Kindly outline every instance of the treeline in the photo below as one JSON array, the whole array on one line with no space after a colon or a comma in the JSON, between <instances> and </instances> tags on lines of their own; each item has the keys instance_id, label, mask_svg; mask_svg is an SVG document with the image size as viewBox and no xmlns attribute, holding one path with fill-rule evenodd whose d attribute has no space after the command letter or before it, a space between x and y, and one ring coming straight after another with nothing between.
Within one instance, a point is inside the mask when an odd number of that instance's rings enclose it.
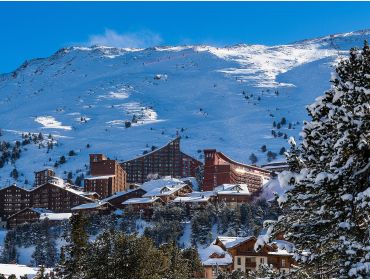
<instances>
[{"instance_id":1,"label":"treeline","mask_svg":"<svg viewBox=\"0 0 370 280\"><path fill-rule=\"evenodd\" d=\"M82 215L75 215L70 219L71 229L70 233L67 237L68 245L62 247L59 263L55 269L55 277L60 278L98 278L102 279L111 278L134 278L138 279L147 278L198 278L203 276L202 265L197 250L193 248L183 249L179 249L174 242L162 244L158 248L151 239L145 236L129 235L113 229L107 229L97 237L94 241L90 241L87 232L87 227L88 223L87 218Z\"/></svg>"}]
</instances>

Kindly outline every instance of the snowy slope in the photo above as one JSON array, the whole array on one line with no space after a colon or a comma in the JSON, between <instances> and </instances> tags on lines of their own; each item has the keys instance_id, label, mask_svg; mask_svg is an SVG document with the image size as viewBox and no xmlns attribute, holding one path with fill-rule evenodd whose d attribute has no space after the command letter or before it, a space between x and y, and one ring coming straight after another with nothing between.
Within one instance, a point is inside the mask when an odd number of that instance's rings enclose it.
<instances>
[{"instance_id":1,"label":"snowy slope","mask_svg":"<svg viewBox=\"0 0 370 280\"><path fill-rule=\"evenodd\" d=\"M126 160L141 154L153 145L157 147L165 144L179 132L182 136L182 149L187 153L199 158L198 150L206 148L216 148L239 161L249 162L248 157L253 151L259 159L258 164L267 162L266 155L258 149L265 143L268 150L278 153L282 146L287 147L286 139L271 137L272 121L279 122L283 116L293 125L291 130L284 126L278 131L297 137L306 114L304 107L328 89L332 68L339 55L344 55L349 47L362 45L363 40L370 37L370 31L362 31L302 41L293 44L280 46L240 45L222 48L203 46L160 47L145 49L120 49L105 47L73 47L62 49L46 59L35 59L25 63L12 73L0 75L0 126L2 133L0 140L12 141L21 140L21 134L27 132L51 134L58 143L48 154L46 149L33 144L25 146L20 159L13 165L9 163L0 169L0 184L7 185L14 180L8 176L15 166L21 174L18 184L23 185L26 178L31 185L34 171L53 165L62 154L67 157L67 162L55 169L58 175L65 177L64 171L85 172L89 153L98 152L120 160ZM131 121L134 115L138 122L125 129L125 121ZM77 151L77 156L71 157L67 156L69 150Z\"/></svg>"}]
</instances>

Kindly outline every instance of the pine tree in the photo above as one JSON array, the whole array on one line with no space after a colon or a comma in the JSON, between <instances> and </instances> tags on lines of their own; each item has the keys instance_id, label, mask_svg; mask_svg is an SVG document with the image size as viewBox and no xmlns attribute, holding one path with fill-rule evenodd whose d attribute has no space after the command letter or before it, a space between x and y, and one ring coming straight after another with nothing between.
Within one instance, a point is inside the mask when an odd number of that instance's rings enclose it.
<instances>
[{"instance_id":1,"label":"pine tree","mask_svg":"<svg viewBox=\"0 0 370 280\"><path fill-rule=\"evenodd\" d=\"M84 268L87 263L85 261L87 255L86 253L89 245L88 240L88 235L86 230L87 226L87 221L86 217L82 214L74 214L70 219L71 229L69 234L66 239L69 244L65 247L65 251L66 257L64 267L64 273L63 278L84 278Z\"/></svg>"},{"instance_id":2,"label":"pine tree","mask_svg":"<svg viewBox=\"0 0 370 280\"><path fill-rule=\"evenodd\" d=\"M332 88L307 109L312 120L304 124L302 145L298 148L293 140L290 140L292 147L288 154L288 162L290 166L290 170L279 175L281 184L292 187L279 200L284 210L284 214L274 227L274 233L284 232L287 239L293 242L296 246L300 264L309 277L321 278L325 277L344 278L370 277L370 234L369 230L370 194L369 182L370 166L369 158L370 154L370 48L366 42L362 50L351 49L349 58L340 62L336 69L336 74L332 82Z\"/></svg>"}]
</instances>

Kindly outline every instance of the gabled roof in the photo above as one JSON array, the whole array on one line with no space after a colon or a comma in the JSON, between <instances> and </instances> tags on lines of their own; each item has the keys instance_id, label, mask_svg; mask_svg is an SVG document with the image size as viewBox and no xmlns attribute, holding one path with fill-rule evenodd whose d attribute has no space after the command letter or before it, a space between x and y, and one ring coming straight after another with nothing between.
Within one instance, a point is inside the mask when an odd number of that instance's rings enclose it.
<instances>
[{"instance_id":1,"label":"gabled roof","mask_svg":"<svg viewBox=\"0 0 370 280\"><path fill-rule=\"evenodd\" d=\"M210 245L205 248L198 248L198 252L203 265L206 266L215 266L213 265L222 266L227 266L233 263L232 257L229 253L219 246L214 244L214 242L213 241Z\"/></svg>"},{"instance_id":2,"label":"gabled roof","mask_svg":"<svg viewBox=\"0 0 370 280\"><path fill-rule=\"evenodd\" d=\"M115 177L115 175L104 175L100 176L91 176L83 179L88 180L98 180L107 179Z\"/></svg>"},{"instance_id":3,"label":"gabled roof","mask_svg":"<svg viewBox=\"0 0 370 280\"><path fill-rule=\"evenodd\" d=\"M72 215L72 213L42 213L39 218L41 220L49 219L51 221L55 221L68 220Z\"/></svg>"},{"instance_id":4,"label":"gabled roof","mask_svg":"<svg viewBox=\"0 0 370 280\"><path fill-rule=\"evenodd\" d=\"M100 201L110 201L114 199L125 195L135 191L141 191L145 193L145 190L140 189L142 188L139 188L135 189L131 189L124 191L117 192L111 196L105 198Z\"/></svg>"},{"instance_id":5,"label":"gabled roof","mask_svg":"<svg viewBox=\"0 0 370 280\"><path fill-rule=\"evenodd\" d=\"M11 187L15 187L24 191L30 192L32 189L27 189L23 187L18 186L15 184L13 184L2 188L0 188L0 191L4 190Z\"/></svg>"},{"instance_id":6,"label":"gabled roof","mask_svg":"<svg viewBox=\"0 0 370 280\"><path fill-rule=\"evenodd\" d=\"M158 197L142 197L140 198L132 198L127 200L122 203L122 205L140 204L149 204L153 203L157 201L163 201Z\"/></svg>"},{"instance_id":7,"label":"gabled roof","mask_svg":"<svg viewBox=\"0 0 370 280\"><path fill-rule=\"evenodd\" d=\"M250 195L250 193L247 184L224 184L217 187L216 187L214 191L218 194L227 195Z\"/></svg>"},{"instance_id":8,"label":"gabled roof","mask_svg":"<svg viewBox=\"0 0 370 280\"><path fill-rule=\"evenodd\" d=\"M179 184L175 185L168 185L156 188L144 194L143 197L161 196L165 196L170 195L183 188L188 187L190 187L186 184Z\"/></svg>"},{"instance_id":9,"label":"gabled roof","mask_svg":"<svg viewBox=\"0 0 370 280\"><path fill-rule=\"evenodd\" d=\"M232 237L222 236L218 236L214 243L215 244L218 242L216 241L220 241L226 249L230 249L235 247L245 242L252 240L256 240L258 239L254 236L242 237Z\"/></svg>"},{"instance_id":10,"label":"gabled roof","mask_svg":"<svg viewBox=\"0 0 370 280\"><path fill-rule=\"evenodd\" d=\"M94 209L98 208L102 206L108 205L112 206L109 202L103 201L98 201L98 202L82 204L71 208L72 211L88 209Z\"/></svg>"},{"instance_id":11,"label":"gabled roof","mask_svg":"<svg viewBox=\"0 0 370 280\"><path fill-rule=\"evenodd\" d=\"M52 211L44 208L34 208L28 207L26 208L25 208L19 211L8 217L8 219L12 218L12 217L17 215L25 211L29 210L34 212L40 215L46 213L53 213Z\"/></svg>"},{"instance_id":12,"label":"gabled roof","mask_svg":"<svg viewBox=\"0 0 370 280\"><path fill-rule=\"evenodd\" d=\"M48 184L59 188L72 193L81 197L87 200L94 201L96 201L95 200L85 196L86 194L85 192L71 188L68 184L64 184L52 182L48 182L30 190L31 192L43 187Z\"/></svg>"}]
</instances>

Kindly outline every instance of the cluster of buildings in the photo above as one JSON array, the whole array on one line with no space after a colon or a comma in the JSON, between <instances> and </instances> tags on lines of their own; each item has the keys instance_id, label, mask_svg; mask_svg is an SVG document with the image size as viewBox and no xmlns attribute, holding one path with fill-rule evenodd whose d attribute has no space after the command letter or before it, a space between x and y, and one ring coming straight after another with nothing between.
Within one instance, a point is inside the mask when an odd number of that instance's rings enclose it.
<instances>
[{"instance_id":1,"label":"cluster of buildings","mask_svg":"<svg viewBox=\"0 0 370 280\"><path fill-rule=\"evenodd\" d=\"M267 265L272 268L275 272L279 272L283 274L289 273L294 267L296 263L293 258L293 253L294 245L291 243L280 239L269 243L259 242L260 240L254 236L244 237L232 237L220 236L207 247L199 250L200 256L204 267L205 277L208 279L217 278L220 272L231 272L237 270L248 273L249 272L255 272L262 265Z\"/></svg>"},{"instance_id":2,"label":"cluster of buildings","mask_svg":"<svg viewBox=\"0 0 370 280\"><path fill-rule=\"evenodd\" d=\"M84 212L103 212L130 207L149 216L155 205L168 203L183 204L190 210L194 208L203 207L209 203L224 202L232 206L249 201L258 194L262 187L273 175L276 168L285 168L284 164L267 166L263 168L239 163L229 158L222 153L215 150L204 150L204 164L180 151L180 138L178 137L166 145L142 156L125 162L119 162L108 158L102 154L90 154L90 176L85 178L83 188L70 184L55 176L54 170L48 169L35 172L35 183L33 189L27 189L14 185L0 189L0 210L1 226L7 226L13 227L21 223L34 221L46 215L41 215L42 209L50 212L48 215L50 219L68 217L67 213L83 211ZM51 213L67 214L57 216ZM153 178L160 178L162 179L149 180Z\"/></svg>"}]
</instances>

